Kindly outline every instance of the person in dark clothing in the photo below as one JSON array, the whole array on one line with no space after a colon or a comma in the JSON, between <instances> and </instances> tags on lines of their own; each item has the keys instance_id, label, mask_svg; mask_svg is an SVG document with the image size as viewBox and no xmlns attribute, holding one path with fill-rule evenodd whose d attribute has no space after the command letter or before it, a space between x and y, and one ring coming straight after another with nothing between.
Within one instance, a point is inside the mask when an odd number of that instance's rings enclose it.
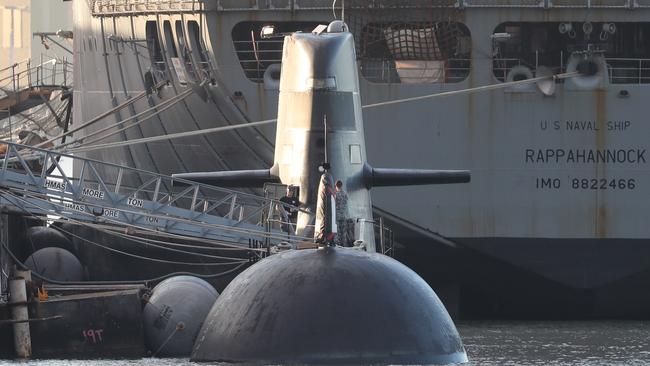
<instances>
[{"instance_id":1,"label":"person in dark clothing","mask_svg":"<svg viewBox=\"0 0 650 366\"><path fill-rule=\"evenodd\" d=\"M298 210L300 203L297 197L295 197L293 186L287 186L287 190L285 196L279 199L282 204L283 202L282 209L286 212L289 223L283 224L283 230L292 233L292 225L296 225L295 224L297 220Z\"/></svg>"},{"instance_id":2,"label":"person in dark clothing","mask_svg":"<svg viewBox=\"0 0 650 366\"><path fill-rule=\"evenodd\" d=\"M341 180L338 180L335 185L336 189L335 198L336 215L337 225L337 239L338 245L343 246L349 246L351 239L348 235L349 230L347 225L348 215L348 197L346 193L343 189L343 184Z\"/></svg>"}]
</instances>

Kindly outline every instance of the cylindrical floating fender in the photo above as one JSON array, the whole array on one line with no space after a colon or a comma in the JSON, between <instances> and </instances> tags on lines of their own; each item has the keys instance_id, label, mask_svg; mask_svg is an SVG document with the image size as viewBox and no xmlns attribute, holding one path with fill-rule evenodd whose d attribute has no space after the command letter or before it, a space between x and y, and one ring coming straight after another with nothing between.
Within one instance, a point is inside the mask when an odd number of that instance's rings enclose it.
<instances>
[{"instance_id":1,"label":"cylindrical floating fender","mask_svg":"<svg viewBox=\"0 0 650 366\"><path fill-rule=\"evenodd\" d=\"M154 356L189 356L198 333L208 313L219 295L217 291L208 283L202 279L190 276L174 276L160 283L152 290L152 294L143 310L143 316L145 335L150 350Z\"/></svg>"},{"instance_id":2,"label":"cylindrical floating fender","mask_svg":"<svg viewBox=\"0 0 650 366\"><path fill-rule=\"evenodd\" d=\"M70 252L62 248L52 247L49 247L38 250L28 257L25 264L31 271L41 275L51 280L67 282L75 282L83 280L83 269L79 260Z\"/></svg>"},{"instance_id":3,"label":"cylindrical floating fender","mask_svg":"<svg viewBox=\"0 0 650 366\"><path fill-rule=\"evenodd\" d=\"M512 68L508 73L506 77L506 82L512 82L516 81L527 80L533 78L533 73L530 68L523 65L517 65ZM532 84L524 84L522 85L518 85L510 87L511 90L532 90Z\"/></svg>"},{"instance_id":4,"label":"cylindrical floating fender","mask_svg":"<svg viewBox=\"0 0 650 366\"><path fill-rule=\"evenodd\" d=\"M569 59L566 70L567 73L576 72L580 72L579 76L568 78L565 83L567 89L578 90L592 90L603 87L608 83L609 79L607 71L607 66L604 58L599 55L592 55L572 54Z\"/></svg>"},{"instance_id":5,"label":"cylindrical floating fender","mask_svg":"<svg viewBox=\"0 0 650 366\"><path fill-rule=\"evenodd\" d=\"M264 73L263 77L265 89L272 90L279 90L280 82L281 68L281 64L277 63L276 64L272 64L267 67Z\"/></svg>"},{"instance_id":6,"label":"cylindrical floating fender","mask_svg":"<svg viewBox=\"0 0 650 366\"><path fill-rule=\"evenodd\" d=\"M41 249L49 247L55 247L64 249L70 252L74 253L74 248L69 238L60 231L50 227L44 226L34 226L27 229L25 236L26 240L25 246L29 251L29 255Z\"/></svg>"}]
</instances>

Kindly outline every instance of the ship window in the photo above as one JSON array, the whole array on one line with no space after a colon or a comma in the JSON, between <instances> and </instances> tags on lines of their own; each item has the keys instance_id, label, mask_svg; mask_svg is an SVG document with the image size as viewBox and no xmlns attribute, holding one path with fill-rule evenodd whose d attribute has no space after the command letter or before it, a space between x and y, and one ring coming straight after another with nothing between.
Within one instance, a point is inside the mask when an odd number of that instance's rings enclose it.
<instances>
[{"instance_id":1,"label":"ship window","mask_svg":"<svg viewBox=\"0 0 650 366\"><path fill-rule=\"evenodd\" d=\"M379 83L401 83L408 84L431 83L451 83L463 81L469 75L471 62L471 37L468 28L461 23L450 21L434 21L432 22L396 22L368 23L360 29L358 52L361 74L369 81Z\"/></svg>"},{"instance_id":2,"label":"ship window","mask_svg":"<svg viewBox=\"0 0 650 366\"><path fill-rule=\"evenodd\" d=\"M149 52L151 62L152 66L155 70L164 71L165 69L165 64L164 59L161 48L158 34L157 23L156 21L146 21L146 35L147 45Z\"/></svg>"},{"instance_id":3,"label":"ship window","mask_svg":"<svg viewBox=\"0 0 650 366\"><path fill-rule=\"evenodd\" d=\"M517 70L530 70L529 75L535 75L542 67L554 74L566 72L573 54L587 55L592 54L603 55L607 66L610 82L614 84L650 84L650 43L647 39L650 35L650 23L616 22L583 22L509 22L501 24L495 29L492 36L493 74L500 81L512 80ZM574 67L586 76L592 75L597 72L597 65L588 59L579 63Z\"/></svg>"},{"instance_id":4,"label":"ship window","mask_svg":"<svg viewBox=\"0 0 650 366\"><path fill-rule=\"evenodd\" d=\"M252 81L263 84L264 74L269 65L280 64L282 60L282 53L284 40L283 37L275 37L267 39L261 39L259 35L264 26L273 25L276 33L285 33L298 31L311 32L318 24L328 24L328 21L318 22L256 22L247 21L236 24L232 31L232 35L235 51L238 57L241 66L247 78Z\"/></svg>"},{"instance_id":5,"label":"ship window","mask_svg":"<svg viewBox=\"0 0 650 366\"><path fill-rule=\"evenodd\" d=\"M22 13L21 9L12 8L11 6L6 8L1 8L2 12L2 21L0 24L4 24L4 28L6 31L2 32L2 48L23 48L23 36ZM13 29L13 32L9 31Z\"/></svg>"},{"instance_id":6,"label":"ship window","mask_svg":"<svg viewBox=\"0 0 650 366\"><path fill-rule=\"evenodd\" d=\"M195 56L195 59L200 63L200 68L208 79L210 78L210 69L209 56L206 49L205 45L201 36L201 29L196 21L189 21L188 26L189 40L191 45L192 51Z\"/></svg>"}]
</instances>

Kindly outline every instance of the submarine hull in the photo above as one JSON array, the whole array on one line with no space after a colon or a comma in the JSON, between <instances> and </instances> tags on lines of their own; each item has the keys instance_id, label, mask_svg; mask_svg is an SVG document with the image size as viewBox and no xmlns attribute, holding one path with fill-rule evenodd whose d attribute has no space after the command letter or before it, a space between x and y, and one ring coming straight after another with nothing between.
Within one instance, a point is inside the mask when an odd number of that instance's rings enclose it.
<instances>
[{"instance_id":1,"label":"submarine hull","mask_svg":"<svg viewBox=\"0 0 650 366\"><path fill-rule=\"evenodd\" d=\"M290 251L267 258L241 273L224 291L211 310L197 338L191 360L265 364L444 364L467 362L467 357L458 333L446 310L432 289L413 271L391 258L378 254L340 248L325 248L310 250Z\"/></svg>"}]
</instances>

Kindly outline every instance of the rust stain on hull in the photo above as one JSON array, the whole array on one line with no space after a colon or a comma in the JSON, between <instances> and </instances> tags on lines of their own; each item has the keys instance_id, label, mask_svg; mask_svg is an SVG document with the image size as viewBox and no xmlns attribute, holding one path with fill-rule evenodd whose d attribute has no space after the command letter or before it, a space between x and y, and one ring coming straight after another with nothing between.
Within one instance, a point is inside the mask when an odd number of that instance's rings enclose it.
<instances>
[{"instance_id":1,"label":"rust stain on hull","mask_svg":"<svg viewBox=\"0 0 650 366\"><path fill-rule=\"evenodd\" d=\"M596 145L597 149L604 149L606 144L606 136L607 110L606 93L605 89L597 89L595 93L596 121L599 130L596 133ZM607 206L604 197L605 191L597 190L596 193L596 202L595 233L598 238L606 238L608 229L607 214ZM598 179L606 177L606 168L603 162L597 164L596 169L596 176Z\"/></svg>"}]
</instances>

